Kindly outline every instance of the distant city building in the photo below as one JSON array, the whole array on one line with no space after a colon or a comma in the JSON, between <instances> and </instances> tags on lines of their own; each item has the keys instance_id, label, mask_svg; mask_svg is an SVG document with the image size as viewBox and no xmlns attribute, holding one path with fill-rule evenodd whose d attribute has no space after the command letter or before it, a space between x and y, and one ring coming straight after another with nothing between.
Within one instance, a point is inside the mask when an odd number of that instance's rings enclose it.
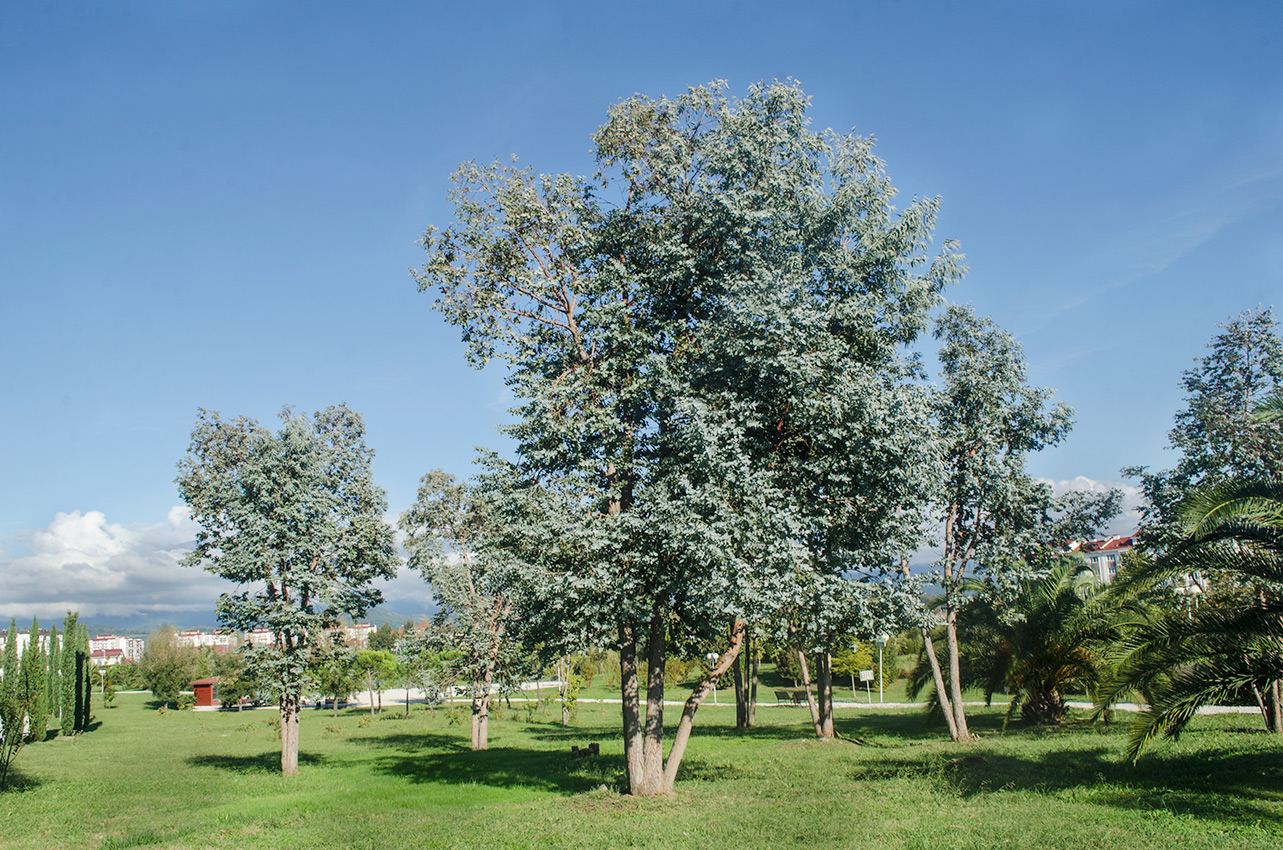
<instances>
[{"instance_id":1,"label":"distant city building","mask_svg":"<svg viewBox=\"0 0 1283 850\"><path fill-rule=\"evenodd\" d=\"M376 631L375 627L368 623L357 623L344 628L344 634L346 642L350 645L356 647L364 647L368 645L368 639L370 634Z\"/></svg>"},{"instance_id":2,"label":"distant city building","mask_svg":"<svg viewBox=\"0 0 1283 850\"><path fill-rule=\"evenodd\" d=\"M265 628L259 628L246 633L246 638L249 645L253 647L264 647L273 645L275 641L275 637L272 630Z\"/></svg>"},{"instance_id":3,"label":"distant city building","mask_svg":"<svg viewBox=\"0 0 1283 850\"><path fill-rule=\"evenodd\" d=\"M1121 565L1123 556L1138 544L1138 534L1124 536L1112 536L1105 539L1071 543L1068 551L1080 554L1092 568L1098 580L1103 584L1111 583Z\"/></svg>"},{"instance_id":4,"label":"distant city building","mask_svg":"<svg viewBox=\"0 0 1283 850\"><path fill-rule=\"evenodd\" d=\"M18 627L15 630L16 647L18 656L22 656L30 642L30 630ZM49 634L47 630L38 631L38 645L41 650L47 653L48 649ZM8 629L0 631L0 650L8 640Z\"/></svg>"},{"instance_id":5,"label":"distant city building","mask_svg":"<svg viewBox=\"0 0 1283 850\"><path fill-rule=\"evenodd\" d=\"M123 663L136 663L141 659L145 646L145 639L112 635L99 635L89 640L91 662L97 666L113 666Z\"/></svg>"},{"instance_id":6,"label":"distant city building","mask_svg":"<svg viewBox=\"0 0 1283 850\"><path fill-rule=\"evenodd\" d=\"M224 651L232 649L235 645L234 639L231 634L217 633L209 633L198 630L185 630L177 633L174 640L178 646L205 647L211 647L218 651Z\"/></svg>"}]
</instances>

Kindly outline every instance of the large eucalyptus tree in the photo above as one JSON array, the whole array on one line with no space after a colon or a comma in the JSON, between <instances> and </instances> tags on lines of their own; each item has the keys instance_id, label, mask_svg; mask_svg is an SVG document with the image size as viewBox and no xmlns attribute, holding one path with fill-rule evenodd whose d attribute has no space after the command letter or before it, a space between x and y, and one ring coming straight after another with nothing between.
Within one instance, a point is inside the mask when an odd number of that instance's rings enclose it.
<instances>
[{"instance_id":1,"label":"large eucalyptus tree","mask_svg":"<svg viewBox=\"0 0 1283 850\"><path fill-rule=\"evenodd\" d=\"M298 773L298 720L310 646L320 630L337 625L341 616L358 617L382 599L371 580L394 577L397 562L391 528L384 521L385 495L371 478L372 451L366 446L362 417L341 404L309 416L282 412L283 428L274 434L250 418L222 419L217 412L201 411L187 456L179 462L178 488L199 528L195 548L184 560L187 566L200 566L238 585L235 592L221 594L216 608L220 622L239 632L265 627L274 633L274 643L255 652L255 667L280 695L282 774Z\"/></svg>"},{"instance_id":2,"label":"large eucalyptus tree","mask_svg":"<svg viewBox=\"0 0 1283 850\"><path fill-rule=\"evenodd\" d=\"M800 577L840 575L861 559L878 560L891 538L908 538L922 478L921 402L903 383L911 371L898 354L921 331L942 287L962 270L952 248L933 260L927 254L936 202L915 199L902 212L869 139L808 129L806 96L794 84L757 85L738 101L714 83L673 98L633 97L615 106L595 137L596 177L539 176L511 165L462 165L454 176L455 223L423 236L428 259L416 277L448 320L460 327L474 365L499 356L511 365L510 384L520 404L512 427L525 506L511 512L509 549L526 565L522 597L547 626L546 639L580 646L609 643L620 650L625 752L631 793L652 794L671 789L695 712L714 680L732 664L750 619L776 619L795 602ZM670 643L721 635L726 650L684 708L667 766L663 763L663 662ZM638 672L648 670L644 706Z\"/></svg>"}]
</instances>

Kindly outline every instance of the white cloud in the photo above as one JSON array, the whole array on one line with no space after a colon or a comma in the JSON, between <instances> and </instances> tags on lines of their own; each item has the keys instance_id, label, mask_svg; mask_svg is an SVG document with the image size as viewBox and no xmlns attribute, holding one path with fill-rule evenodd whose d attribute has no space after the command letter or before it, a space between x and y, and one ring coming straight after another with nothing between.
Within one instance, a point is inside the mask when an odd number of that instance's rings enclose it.
<instances>
[{"instance_id":1,"label":"white cloud","mask_svg":"<svg viewBox=\"0 0 1283 850\"><path fill-rule=\"evenodd\" d=\"M196 527L183 507L173 507L161 523L124 525L109 522L101 511L58 513L47 528L19 533L4 541L4 555L0 555L0 617L59 618L71 609L86 618L164 617L180 620L185 612L210 617L218 594L227 589L226 583L201 570L181 567L180 560L194 543ZM17 548L25 549L25 554L14 554Z\"/></svg>"}]
</instances>

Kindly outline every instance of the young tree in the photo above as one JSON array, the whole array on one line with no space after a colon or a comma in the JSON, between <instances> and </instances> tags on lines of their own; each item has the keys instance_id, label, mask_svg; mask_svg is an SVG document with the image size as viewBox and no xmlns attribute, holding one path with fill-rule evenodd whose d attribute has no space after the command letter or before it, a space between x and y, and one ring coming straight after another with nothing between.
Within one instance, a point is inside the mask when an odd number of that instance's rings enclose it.
<instances>
[{"instance_id":1,"label":"young tree","mask_svg":"<svg viewBox=\"0 0 1283 850\"><path fill-rule=\"evenodd\" d=\"M283 411L281 431L273 433L247 418L224 420L215 412L201 411L187 456L179 464L178 486L199 528L194 550L185 560L186 565L201 566L243 588L220 597L217 610L221 623L240 632L266 626L274 633L274 644L255 652L256 664L280 695L282 774L298 773L298 721L310 644L320 630L337 625L341 616L358 617L382 598L372 579L394 577L396 565L391 529L384 523L385 493L373 483L369 466L373 453L365 444L362 418L342 404L306 417Z\"/></svg>"},{"instance_id":2,"label":"young tree","mask_svg":"<svg viewBox=\"0 0 1283 850\"><path fill-rule=\"evenodd\" d=\"M494 543L501 533L495 524L500 519L483 485L462 484L443 470L434 470L422 477L416 501L400 518L399 525L405 533L409 562L432 587L441 610L432 633L447 648L458 649L457 670L471 683L471 748L478 751L488 747L488 720L492 696L514 660L513 628L514 604L510 573Z\"/></svg>"},{"instance_id":3,"label":"young tree","mask_svg":"<svg viewBox=\"0 0 1283 850\"><path fill-rule=\"evenodd\" d=\"M46 682L46 703L50 716L59 721L58 726L60 730L61 704L61 682L60 678L62 661L60 643L56 624L51 624L49 641L47 649L48 663Z\"/></svg>"},{"instance_id":4,"label":"young tree","mask_svg":"<svg viewBox=\"0 0 1283 850\"><path fill-rule=\"evenodd\" d=\"M155 698L165 705L178 704L182 690L195 678L198 655L196 648L179 644L173 626L165 625L148 636L145 648L138 665L143 681Z\"/></svg>"},{"instance_id":5,"label":"young tree","mask_svg":"<svg viewBox=\"0 0 1283 850\"><path fill-rule=\"evenodd\" d=\"M377 693L378 712L381 713L382 690L385 683L395 680L397 674L396 659L389 650L359 649L356 653L353 667L364 676L370 699L370 714L374 715L376 711L376 689Z\"/></svg>"},{"instance_id":6,"label":"young tree","mask_svg":"<svg viewBox=\"0 0 1283 850\"><path fill-rule=\"evenodd\" d=\"M83 732L88 730L92 717L92 697L95 674L91 659L87 626L81 622L77 630L77 662L80 678L78 685L78 693L79 699L77 705L78 722L77 731Z\"/></svg>"},{"instance_id":7,"label":"young tree","mask_svg":"<svg viewBox=\"0 0 1283 850\"><path fill-rule=\"evenodd\" d=\"M78 613L68 612L64 622L60 678L60 703L61 733L66 737L80 730L81 713L83 709L83 672L78 665Z\"/></svg>"},{"instance_id":8,"label":"young tree","mask_svg":"<svg viewBox=\"0 0 1283 850\"><path fill-rule=\"evenodd\" d=\"M368 644L368 648L372 650L381 650L390 652L395 648L396 636L390 624L385 622L379 625L377 629L369 635Z\"/></svg>"},{"instance_id":9,"label":"young tree","mask_svg":"<svg viewBox=\"0 0 1283 850\"><path fill-rule=\"evenodd\" d=\"M45 651L40 647L38 621L33 617L28 643L20 662L21 690L28 708L29 724L29 738L34 741L43 741L46 735L49 713L46 679L48 663Z\"/></svg>"},{"instance_id":10,"label":"young tree","mask_svg":"<svg viewBox=\"0 0 1283 850\"><path fill-rule=\"evenodd\" d=\"M316 683L322 696L333 696L333 716L337 717L339 700L346 700L356 686L355 666L355 651L346 645L341 638L341 632L325 631L316 637L311 644L309 662L309 675Z\"/></svg>"},{"instance_id":11,"label":"young tree","mask_svg":"<svg viewBox=\"0 0 1283 850\"><path fill-rule=\"evenodd\" d=\"M957 617L977 586L1000 596L1015 594L1021 580L1045 564L1037 562L1051 549L1117 512L1118 494L1111 492L1092 499L1078 496L1057 505L1045 484L1038 483L1024 471L1027 455L1062 440L1070 429L1072 410L1062 403L1047 408L1053 391L1029 386L1020 345L989 319L976 316L971 309L952 305L940 320L935 334L942 342L940 356L943 383L935 398L933 416L945 469L938 506L943 532L943 550L932 578L944 589L939 608L922 614L921 627L925 655L942 712L953 741L971 740L962 699L963 681ZM932 637L935 626L941 626L946 643L947 668L940 663Z\"/></svg>"},{"instance_id":12,"label":"young tree","mask_svg":"<svg viewBox=\"0 0 1283 850\"><path fill-rule=\"evenodd\" d=\"M609 644L619 649L626 762L631 793L649 795L671 789L696 709L737 655L748 616L784 607L797 569L831 574L885 541L896 519L887 510L900 459L914 437L878 433L883 412L895 423L910 423L893 351L919 333L942 285L961 269L952 250L933 261L926 253L935 213L934 201L914 201L901 213L890 205L894 192L867 139L808 130L806 96L794 85L760 85L736 102L716 83L672 99L636 97L615 106L595 139L599 176L592 182L567 176L539 177L513 167L464 165L455 175L456 224L423 237L429 259L418 276L420 290L437 290L439 310L462 330L473 364L499 356L509 361L520 420L513 428L526 504L514 512L509 550L530 568L523 586L554 650ZM684 707L666 767L663 756L663 662L671 642L715 640L726 650ZM648 670L643 705L639 670Z\"/></svg>"}]
</instances>

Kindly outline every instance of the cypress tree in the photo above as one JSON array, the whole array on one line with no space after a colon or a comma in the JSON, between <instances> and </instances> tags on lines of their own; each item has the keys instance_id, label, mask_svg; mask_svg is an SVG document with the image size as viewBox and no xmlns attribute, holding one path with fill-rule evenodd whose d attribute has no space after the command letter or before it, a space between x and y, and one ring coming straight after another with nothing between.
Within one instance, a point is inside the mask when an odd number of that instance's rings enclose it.
<instances>
[{"instance_id":1,"label":"cypress tree","mask_svg":"<svg viewBox=\"0 0 1283 850\"><path fill-rule=\"evenodd\" d=\"M71 736L78 728L77 723L78 689L79 679L76 668L76 640L78 615L70 612L64 620L63 643L61 658L61 684L60 705L61 731L64 736Z\"/></svg>"},{"instance_id":2,"label":"cypress tree","mask_svg":"<svg viewBox=\"0 0 1283 850\"><path fill-rule=\"evenodd\" d=\"M48 719L48 697L46 685L47 659L39 644L39 633L37 620L33 617L28 644L20 662L22 685L28 705L29 727L28 737L34 741L44 740Z\"/></svg>"},{"instance_id":3,"label":"cypress tree","mask_svg":"<svg viewBox=\"0 0 1283 850\"><path fill-rule=\"evenodd\" d=\"M60 644L56 624L51 624L50 635L47 651L47 658L48 666L46 680L46 705L48 713L56 719L60 717L60 704L61 688L60 679L61 657Z\"/></svg>"},{"instance_id":4,"label":"cypress tree","mask_svg":"<svg viewBox=\"0 0 1283 850\"><path fill-rule=\"evenodd\" d=\"M80 719L78 730L83 732L88 728L91 717L91 704L94 670L91 660L87 625L81 624L78 629L78 657L82 688L81 703L77 706L80 710Z\"/></svg>"},{"instance_id":5,"label":"cypress tree","mask_svg":"<svg viewBox=\"0 0 1283 850\"><path fill-rule=\"evenodd\" d=\"M16 621L11 620L5 643L3 657L3 677L0 681L0 788L4 788L9 766L23 744L23 723L26 712L19 689L19 665L16 647Z\"/></svg>"}]
</instances>

